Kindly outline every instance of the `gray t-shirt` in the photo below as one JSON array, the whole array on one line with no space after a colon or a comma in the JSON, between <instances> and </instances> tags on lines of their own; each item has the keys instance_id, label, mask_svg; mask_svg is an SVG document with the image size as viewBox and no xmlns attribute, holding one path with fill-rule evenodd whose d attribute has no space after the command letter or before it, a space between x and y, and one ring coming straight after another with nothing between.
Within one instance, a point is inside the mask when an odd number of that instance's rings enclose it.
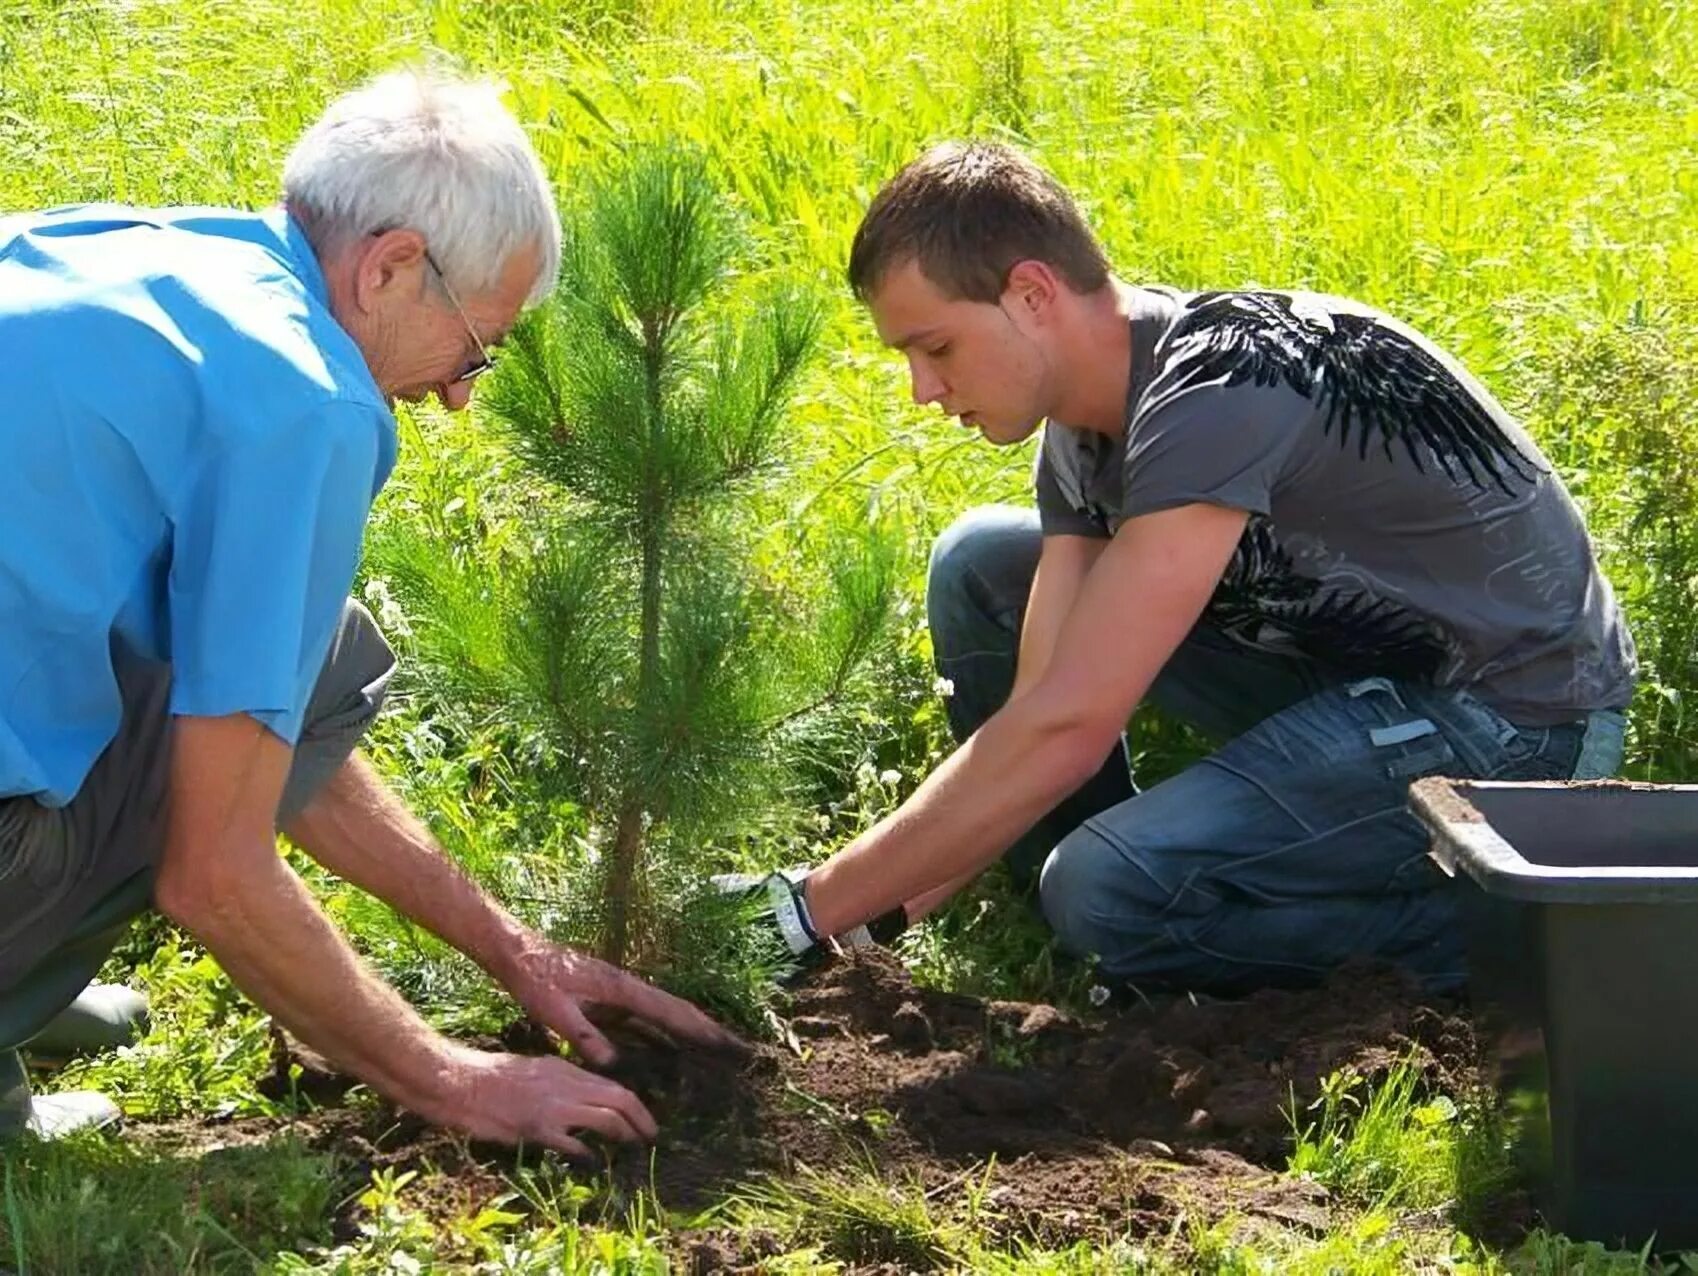
<instances>
[{"instance_id":1,"label":"gray t-shirt","mask_svg":"<svg viewBox=\"0 0 1698 1276\"><path fill-rule=\"evenodd\" d=\"M1628 703L1637 667L1633 644L1575 505L1539 448L1482 385L1454 360L1411 329L1363 305L1319 294L1268 291L1189 294L1146 287L1135 290L1126 432L1120 440L1052 421L1045 428L1034 477L1043 532L1107 538L1128 518L1196 501L1247 510L1251 521L1204 615L1204 623L1249 646L1318 661L1341 676L1379 675L1471 690L1517 724L1540 727Z\"/></svg>"}]
</instances>

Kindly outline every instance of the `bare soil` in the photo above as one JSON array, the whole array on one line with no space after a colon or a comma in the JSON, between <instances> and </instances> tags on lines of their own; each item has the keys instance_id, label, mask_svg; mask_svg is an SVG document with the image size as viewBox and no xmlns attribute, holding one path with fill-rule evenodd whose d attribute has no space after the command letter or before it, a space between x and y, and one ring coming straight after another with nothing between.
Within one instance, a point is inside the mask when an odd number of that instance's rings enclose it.
<instances>
[{"instance_id":1,"label":"bare soil","mask_svg":"<svg viewBox=\"0 0 1698 1276\"><path fill-rule=\"evenodd\" d=\"M658 1149L610 1149L594 1175L620 1200L649 1189L670 1209L693 1211L721 1200L739 1184L868 1170L924 1195L934 1219L959 1218L971 1203L977 1230L1053 1245L1084 1239L1165 1236L1228 1213L1319 1233L1329 1226L1331 1205L1323 1188L1282 1175L1291 1144L1290 1110L1304 1111L1328 1073L1348 1064L1373 1077L1411 1053L1444 1088L1469 1086L1475 1057L1472 1031L1452 1006L1432 1004L1395 973L1374 969L1346 970L1320 990L1262 992L1240 1001L1143 1004L1087 1023L1046 1005L989 1001L917 988L896 960L876 952L836 963L794 994L787 1045L761 1046L747 1060L671 1050L640 1039L625 1040L616 1076L641 1094L664 1126ZM353 1187L375 1168L424 1168L407 1199L442 1216L474 1209L510 1188L511 1152L472 1144L386 1106L328 1106L299 1119L153 1127L157 1140L206 1146L271 1137L282 1127L344 1158ZM734 1271L772 1252L774 1237L721 1227L684 1235L679 1256L688 1271ZM279 1048L279 1078L300 1063L293 1088L322 1104L339 1105L346 1084L286 1045ZM860 1254L839 1254L862 1272L926 1267L923 1253L881 1254L875 1237ZM541 1030L517 1024L497 1044L531 1053L553 1047ZM357 1224L357 1206L349 1206L341 1228Z\"/></svg>"}]
</instances>

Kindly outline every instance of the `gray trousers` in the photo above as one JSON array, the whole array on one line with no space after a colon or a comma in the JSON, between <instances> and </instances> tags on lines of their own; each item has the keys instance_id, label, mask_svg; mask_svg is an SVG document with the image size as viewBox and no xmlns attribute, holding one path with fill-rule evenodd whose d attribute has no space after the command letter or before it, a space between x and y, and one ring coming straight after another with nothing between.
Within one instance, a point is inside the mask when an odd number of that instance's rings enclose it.
<instances>
[{"instance_id":1,"label":"gray trousers","mask_svg":"<svg viewBox=\"0 0 1698 1276\"><path fill-rule=\"evenodd\" d=\"M86 987L133 919L150 906L154 874L164 848L172 721L169 709L170 667L114 649L114 663L124 703L119 733L102 753L70 804L51 809L26 796L0 799L0 1051L24 1044ZM379 711L395 658L364 606L349 599L312 694L277 813L279 827L290 821L346 760Z\"/></svg>"}]
</instances>

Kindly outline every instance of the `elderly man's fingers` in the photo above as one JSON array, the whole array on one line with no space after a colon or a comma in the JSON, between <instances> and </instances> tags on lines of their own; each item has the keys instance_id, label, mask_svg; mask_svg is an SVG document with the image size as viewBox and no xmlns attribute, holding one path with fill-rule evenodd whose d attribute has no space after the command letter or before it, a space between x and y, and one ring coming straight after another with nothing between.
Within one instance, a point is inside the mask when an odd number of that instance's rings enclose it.
<instances>
[{"instance_id":1,"label":"elderly man's fingers","mask_svg":"<svg viewBox=\"0 0 1698 1276\"><path fill-rule=\"evenodd\" d=\"M541 1132L523 1141L541 1145L563 1152L575 1162L591 1162L596 1159L588 1146L579 1140L561 1132Z\"/></svg>"},{"instance_id":2,"label":"elderly man's fingers","mask_svg":"<svg viewBox=\"0 0 1698 1276\"><path fill-rule=\"evenodd\" d=\"M624 1143L651 1142L654 1136L653 1130L646 1132L633 1122L628 1114L615 1108L587 1100L569 1105L563 1112L563 1122L568 1129L579 1131L591 1131L608 1139Z\"/></svg>"},{"instance_id":3,"label":"elderly man's fingers","mask_svg":"<svg viewBox=\"0 0 1698 1276\"><path fill-rule=\"evenodd\" d=\"M627 976L624 984L618 988L617 1002L664 1031L677 1040L727 1051L746 1052L749 1048L745 1042L691 1003L667 993L635 977Z\"/></svg>"},{"instance_id":4,"label":"elderly man's fingers","mask_svg":"<svg viewBox=\"0 0 1698 1276\"><path fill-rule=\"evenodd\" d=\"M611 1042L590 1019L578 1002L571 998L562 998L557 1021L551 1025L591 1064L597 1067L609 1067L617 1061L617 1051Z\"/></svg>"},{"instance_id":5,"label":"elderly man's fingers","mask_svg":"<svg viewBox=\"0 0 1698 1276\"><path fill-rule=\"evenodd\" d=\"M599 1027L616 1027L624 1025L631 1021L631 1012L624 1006L611 1005L605 1002L585 1000L580 1003L584 1013L591 1022Z\"/></svg>"},{"instance_id":6,"label":"elderly man's fingers","mask_svg":"<svg viewBox=\"0 0 1698 1276\"><path fill-rule=\"evenodd\" d=\"M656 1119L636 1094L614 1080L580 1070L583 1081L571 1097L570 1102L607 1110L616 1114L640 1139L651 1140L657 1136L659 1128Z\"/></svg>"},{"instance_id":7,"label":"elderly man's fingers","mask_svg":"<svg viewBox=\"0 0 1698 1276\"><path fill-rule=\"evenodd\" d=\"M635 1093L613 1080L578 1067L564 1060L551 1058L550 1095L532 1110L528 1124L550 1133L566 1130L590 1130L606 1138L622 1142L647 1142L657 1137L659 1128L656 1119Z\"/></svg>"},{"instance_id":8,"label":"elderly man's fingers","mask_svg":"<svg viewBox=\"0 0 1698 1276\"><path fill-rule=\"evenodd\" d=\"M587 1155L587 1147L572 1132L588 1130L613 1141L652 1141L658 1134L658 1122L636 1094L617 1082L556 1056L525 1056L467 1050L462 1052L469 1083L461 1088L466 1103L432 1115L434 1119L463 1130L474 1137L537 1143L576 1155Z\"/></svg>"},{"instance_id":9,"label":"elderly man's fingers","mask_svg":"<svg viewBox=\"0 0 1698 1276\"><path fill-rule=\"evenodd\" d=\"M597 1002L579 1003L585 1015L596 1026L605 1029L615 1027L660 1045L676 1049L677 1043L673 1037L657 1024L635 1015L628 1008Z\"/></svg>"}]
</instances>

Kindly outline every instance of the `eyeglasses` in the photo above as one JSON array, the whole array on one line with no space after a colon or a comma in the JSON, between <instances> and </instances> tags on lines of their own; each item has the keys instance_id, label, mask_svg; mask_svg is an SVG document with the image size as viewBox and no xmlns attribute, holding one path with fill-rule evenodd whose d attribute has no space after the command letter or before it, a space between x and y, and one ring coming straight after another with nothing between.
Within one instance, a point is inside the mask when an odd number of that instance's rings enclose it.
<instances>
[{"instance_id":1,"label":"eyeglasses","mask_svg":"<svg viewBox=\"0 0 1698 1276\"><path fill-rule=\"evenodd\" d=\"M479 354L459 374L450 380L448 384L469 384L493 368L496 362L495 357L477 333L456 295L449 285L440 267L427 249L424 258L435 273L442 288L460 318L473 345L477 347Z\"/></svg>"}]
</instances>

